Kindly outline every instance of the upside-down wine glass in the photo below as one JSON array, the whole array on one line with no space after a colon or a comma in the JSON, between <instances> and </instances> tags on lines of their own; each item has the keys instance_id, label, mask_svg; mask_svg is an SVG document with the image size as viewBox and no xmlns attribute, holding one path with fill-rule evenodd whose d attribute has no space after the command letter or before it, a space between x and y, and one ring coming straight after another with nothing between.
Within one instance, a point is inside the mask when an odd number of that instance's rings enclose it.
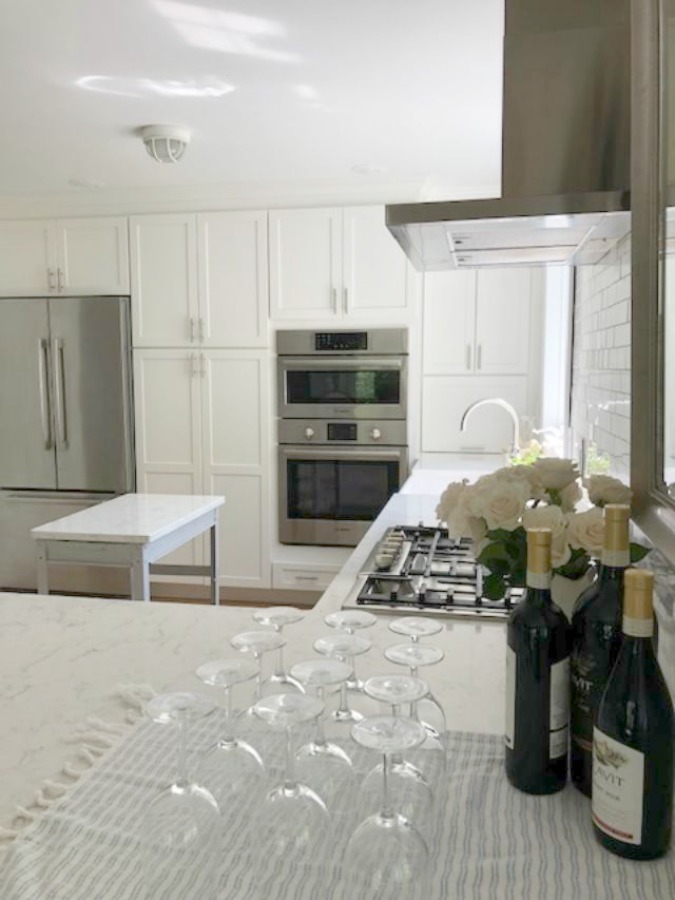
<instances>
[{"instance_id":1,"label":"upside-down wine glass","mask_svg":"<svg viewBox=\"0 0 675 900\"><path fill-rule=\"evenodd\" d=\"M288 606L278 606L257 610L253 614L253 619L259 624L273 628L275 632L282 634L284 627L302 620L304 613L297 608ZM278 649L277 662L274 671L267 681L274 689L271 693L280 692L275 688L285 692L289 687L294 688L302 692L303 688L301 684L286 672L283 655L283 644Z\"/></svg>"},{"instance_id":2,"label":"upside-down wine glass","mask_svg":"<svg viewBox=\"0 0 675 900\"><path fill-rule=\"evenodd\" d=\"M325 656L333 657L342 662L347 662L355 657L369 651L372 645L370 641L361 637L340 632L318 638L313 645L315 650ZM338 708L331 713L331 719L339 723L354 723L363 719L363 715L350 707L348 699L346 682L342 682L340 689L340 700Z\"/></svg>"},{"instance_id":3,"label":"upside-down wine glass","mask_svg":"<svg viewBox=\"0 0 675 900\"><path fill-rule=\"evenodd\" d=\"M385 648L384 653L385 658L396 664L409 666L410 676L417 677L419 667L427 666L436 664L444 658L444 653L440 648L430 645L422 644L416 641L410 643L393 645ZM429 736L443 745L446 738L447 729L445 716L442 706L430 691L421 701L417 701L411 704L411 717L420 720L419 708L420 702L427 704L430 715L424 716L422 723Z\"/></svg>"},{"instance_id":4,"label":"upside-down wine glass","mask_svg":"<svg viewBox=\"0 0 675 900\"><path fill-rule=\"evenodd\" d=\"M374 614L360 610L341 610L326 615L324 619L325 623L348 634L354 634L356 631L374 626L378 620ZM355 659L352 659L353 671L346 683L347 690L363 691L363 681L357 677L355 663Z\"/></svg>"},{"instance_id":5,"label":"upside-down wine glass","mask_svg":"<svg viewBox=\"0 0 675 900\"><path fill-rule=\"evenodd\" d=\"M379 716L367 718L352 726L351 733L354 740L362 746L382 752L382 799L379 811L363 820L354 831L347 845L343 860L348 879L352 882L352 896L365 897L379 896L394 897L403 889L408 894L410 887L422 887L427 874L428 852L425 841L413 823L396 810L390 792L390 757L393 752L402 753L423 743L425 736L424 728L416 721L398 716Z\"/></svg>"},{"instance_id":6,"label":"upside-down wine glass","mask_svg":"<svg viewBox=\"0 0 675 900\"><path fill-rule=\"evenodd\" d=\"M244 714L251 720L256 720L253 710L253 706L262 697L262 662L264 654L282 647L286 642L282 635L274 631L251 631L237 634L230 639L231 646L243 653L251 653L258 664L253 701Z\"/></svg>"},{"instance_id":7,"label":"upside-down wine glass","mask_svg":"<svg viewBox=\"0 0 675 900\"><path fill-rule=\"evenodd\" d=\"M153 799L143 812L140 825L145 882L150 896L160 896L162 890L167 890L178 871L191 871L198 882L207 879L213 859L214 843L217 839L220 817L217 802L208 790L191 779L188 764L188 728L191 721L210 714L216 706L210 698L199 693L175 692L156 696L145 706L145 713L153 722L176 725L178 740L175 779Z\"/></svg>"},{"instance_id":8,"label":"upside-down wine glass","mask_svg":"<svg viewBox=\"0 0 675 900\"><path fill-rule=\"evenodd\" d=\"M323 704L318 698L294 692L273 695L260 699L253 707L255 714L269 726L286 729L286 761L283 782L267 794L260 811L259 850L262 859L268 859L270 855L277 859L287 859L289 854L295 856L299 853L305 853L315 840L321 837L328 819L327 808L322 798L310 787L299 782L296 776L293 746L293 726L310 721L323 713Z\"/></svg>"},{"instance_id":9,"label":"upside-down wine glass","mask_svg":"<svg viewBox=\"0 0 675 900\"><path fill-rule=\"evenodd\" d=\"M220 806L232 795L248 790L259 781L264 772L264 764L257 750L247 742L237 737L232 705L232 686L251 680L257 675L259 668L254 661L240 657L238 658L217 660L203 664L196 671L197 677L208 685L222 687L225 692L225 716L223 722L223 733L216 743L206 751L202 758L200 769L201 780L209 786Z\"/></svg>"}]
</instances>

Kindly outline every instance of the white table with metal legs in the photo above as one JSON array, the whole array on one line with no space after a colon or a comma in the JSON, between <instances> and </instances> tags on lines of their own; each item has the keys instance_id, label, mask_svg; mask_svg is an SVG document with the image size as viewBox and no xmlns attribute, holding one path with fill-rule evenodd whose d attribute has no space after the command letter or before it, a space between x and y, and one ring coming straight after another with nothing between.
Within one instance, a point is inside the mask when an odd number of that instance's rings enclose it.
<instances>
[{"instance_id":1,"label":"white table with metal legs","mask_svg":"<svg viewBox=\"0 0 675 900\"><path fill-rule=\"evenodd\" d=\"M32 529L31 533L37 544L37 588L39 594L48 594L48 563L79 563L87 565L123 566L130 569L131 595L132 600L150 601L150 574L174 575L206 575L210 577L212 603L219 604L218 579L218 508L226 502L222 496L211 496L145 494L127 494ZM155 564L158 560L206 530L210 530L210 565Z\"/></svg>"}]
</instances>

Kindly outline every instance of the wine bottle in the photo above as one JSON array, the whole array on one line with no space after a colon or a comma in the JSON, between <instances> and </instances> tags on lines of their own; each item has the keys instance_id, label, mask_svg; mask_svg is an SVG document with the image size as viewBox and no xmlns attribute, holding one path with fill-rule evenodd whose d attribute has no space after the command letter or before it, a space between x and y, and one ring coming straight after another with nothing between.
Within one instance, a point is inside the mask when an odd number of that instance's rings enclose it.
<instances>
[{"instance_id":1,"label":"wine bottle","mask_svg":"<svg viewBox=\"0 0 675 900\"><path fill-rule=\"evenodd\" d=\"M551 794L563 788L567 778L569 699L569 658L571 639L570 626L564 613L552 602L550 589L551 575L551 531L547 529L529 529L527 533L527 560L526 591L522 600L510 614L507 631L507 691L505 749L506 776L515 787L532 794Z\"/></svg>"},{"instance_id":2,"label":"wine bottle","mask_svg":"<svg viewBox=\"0 0 675 900\"><path fill-rule=\"evenodd\" d=\"M600 702L593 740L592 816L596 836L601 844L616 854L635 859L652 859L665 854L671 838L674 767L674 717L672 700L655 655L652 639L653 625L653 573L642 569L626 569L622 645Z\"/></svg>"},{"instance_id":3,"label":"wine bottle","mask_svg":"<svg viewBox=\"0 0 675 900\"><path fill-rule=\"evenodd\" d=\"M604 514L604 537L600 571L597 579L578 599L572 619L571 682L571 723L570 768L571 779L577 788L590 797L592 788L592 753L593 731L600 700L621 645L621 620L623 605L624 570L629 566L629 505L605 505Z\"/></svg>"}]
</instances>

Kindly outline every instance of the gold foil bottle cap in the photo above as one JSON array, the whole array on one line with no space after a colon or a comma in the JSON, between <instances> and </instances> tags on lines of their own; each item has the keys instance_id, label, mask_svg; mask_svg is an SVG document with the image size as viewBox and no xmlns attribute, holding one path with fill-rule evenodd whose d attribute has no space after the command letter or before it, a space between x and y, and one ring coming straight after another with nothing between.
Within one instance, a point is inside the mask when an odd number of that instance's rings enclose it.
<instances>
[{"instance_id":1,"label":"gold foil bottle cap","mask_svg":"<svg viewBox=\"0 0 675 900\"><path fill-rule=\"evenodd\" d=\"M611 552L618 552L627 551L629 547L629 528L630 506L622 504L607 504L604 508L604 549Z\"/></svg>"},{"instance_id":2,"label":"gold foil bottle cap","mask_svg":"<svg viewBox=\"0 0 675 900\"><path fill-rule=\"evenodd\" d=\"M625 571L624 580L625 593L624 598L624 617L633 620L644 620L653 621L653 594L654 576L652 572L645 569L630 568Z\"/></svg>"},{"instance_id":3,"label":"gold foil bottle cap","mask_svg":"<svg viewBox=\"0 0 675 900\"><path fill-rule=\"evenodd\" d=\"M527 529L527 571L534 574L549 574L551 567L551 555L552 533L550 529L544 528Z\"/></svg>"}]
</instances>

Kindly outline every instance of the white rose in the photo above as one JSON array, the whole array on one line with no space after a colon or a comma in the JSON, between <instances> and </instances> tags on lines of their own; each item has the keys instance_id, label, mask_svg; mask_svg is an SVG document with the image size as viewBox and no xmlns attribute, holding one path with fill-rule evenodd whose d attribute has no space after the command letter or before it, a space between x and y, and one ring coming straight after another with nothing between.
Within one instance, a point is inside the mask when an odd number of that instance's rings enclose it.
<instances>
[{"instance_id":1,"label":"white rose","mask_svg":"<svg viewBox=\"0 0 675 900\"><path fill-rule=\"evenodd\" d=\"M469 511L473 516L484 519L489 530L501 528L510 531L515 530L520 524L520 519L529 497L529 488L526 482L518 481L503 481L494 478L474 486L477 490L471 494L468 504Z\"/></svg>"},{"instance_id":2,"label":"white rose","mask_svg":"<svg viewBox=\"0 0 675 900\"><path fill-rule=\"evenodd\" d=\"M539 477L545 490L549 490L560 491L578 478L579 474L576 463L569 459L549 458L542 458L534 462L532 468Z\"/></svg>"},{"instance_id":3,"label":"white rose","mask_svg":"<svg viewBox=\"0 0 675 900\"><path fill-rule=\"evenodd\" d=\"M475 526L471 525L472 516L468 508L468 502L472 489L466 480L449 484L443 493L436 508L436 514L440 520L446 523L450 535L454 537L462 537L471 536Z\"/></svg>"},{"instance_id":4,"label":"white rose","mask_svg":"<svg viewBox=\"0 0 675 900\"><path fill-rule=\"evenodd\" d=\"M603 548L604 532L604 520L602 510L596 506L584 512L568 515L568 521L567 534L570 545L574 548L581 548L591 555L600 556Z\"/></svg>"},{"instance_id":5,"label":"white rose","mask_svg":"<svg viewBox=\"0 0 675 900\"><path fill-rule=\"evenodd\" d=\"M466 489L467 481L463 481L450 483L442 493L438 504L436 508L436 514L439 520L443 522L447 521L452 512L460 500L462 495Z\"/></svg>"},{"instance_id":6,"label":"white rose","mask_svg":"<svg viewBox=\"0 0 675 900\"><path fill-rule=\"evenodd\" d=\"M582 491L579 482L575 481L569 484L559 492L561 509L566 512L571 512L575 509L576 505L582 498Z\"/></svg>"},{"instance_id":7,"label":"white rose","mask_svg":"<svg viewBox=\"0 0 675 900\"><path fill-rule=\"evenodd\" d=\"M610 476L602 475L592 475L585 482L591 502L598 507L602 507L608 503L617 504L626 504L630 505L632 498L632 492L630 488L625 485L619 480Z\"/></svg>"},{"instance_id":8,"label":"white rose","mask_svg":"<svg viewBox=\"0 0 675 900\"><path fill-rule=\"evenodd\" d=\"M525 510L522 519L522 524L526 529L535 528L546 528L552 531L552 567L557 568L566 564L572 555L567 538L567 519L559 506L552 505L550 506L542 506Z\"/></svg>"}]
</instances>

